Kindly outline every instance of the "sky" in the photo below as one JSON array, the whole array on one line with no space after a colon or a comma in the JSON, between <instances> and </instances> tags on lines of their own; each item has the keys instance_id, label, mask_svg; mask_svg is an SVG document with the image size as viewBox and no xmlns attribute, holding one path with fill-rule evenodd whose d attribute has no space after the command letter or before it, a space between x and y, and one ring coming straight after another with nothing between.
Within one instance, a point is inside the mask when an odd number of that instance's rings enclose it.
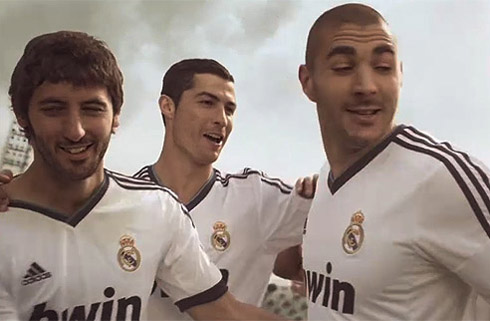
<instances>
[{"instance_id":1,"label":"sky","mask_svg":"<svg viewBox=\"0 0 490 321\"><path fill-rule=\"evenodd\" d=\"M3 148L12 117L7 93L11 74L28 41L39 34L60 30L81 30L106 41L117 57L125 77L125 103L122 110L121 126L113 137L105 162L108 168L130 174L157 160L161 148L164 130L157 103L163 74L173 63L186 58L213 58L225 65L234 76L238 107L235 117L233 132L215 167L233 173L244 167L259 169L292 182L298 177L316 173L326 160L321 140L315 106L304 96L297 78L298 66L303 63L307 34L314 20L327 9L347 1L310 0L238 1L231 0L203 1L90 1L0 0L0 148ZM385 16L398 40L404 75L397 122L414 125L442 140L450 141L489 165L490 105L490 0L379 0L361 2L373 6Z\"/></svg>"}]
</instances>

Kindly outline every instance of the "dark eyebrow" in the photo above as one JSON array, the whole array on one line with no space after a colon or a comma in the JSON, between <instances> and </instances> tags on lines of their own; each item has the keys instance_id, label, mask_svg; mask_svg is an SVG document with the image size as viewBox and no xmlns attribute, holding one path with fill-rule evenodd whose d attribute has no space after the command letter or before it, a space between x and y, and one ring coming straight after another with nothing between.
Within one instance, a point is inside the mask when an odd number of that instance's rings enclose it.
<instances>
[{"instance_id":1,"label":"dark eyebrow","mask_svg":"<svg viewBox=\"0 0 490 321\"><path fill-rule=\"evenodd\" d=\"M198 92L200 93L196 94L196 97L204 96L208 96L210 98L214 100L218 100L219 102L219 98L215 95L212 94L208 92L202 91L204 92Z\"/></svg>"},{"instance_id":2,"label":"dark eyebrow","mask_svg":"<svg viewBox=\"0 0 490 321\"><path fill-rule=\"evenodd\" d=\"M43 105L48 104L66 104L66 102L62 100L55 98L46 98L40 101L39 100L39 104Z\"/></svg>"},{"instance_id":3,"label":"dark eyebrow","mask_svg":"<svg viewBox=\"0 0 490 321\"><path fill-rule=\"evenodd\" d=\"M395 51L393 47L389 45L385 44L387 45L381 45L374 48L373 51L374 54L379 55L386 53L390 53L394 55L395 53Z\"/></svg>"},{"instance_id":4,"label":"dark eyebrow","mask_svg":"<svg viewBox=\"0 0 490 321\"><path fill-rule=\"evenodd\" d=\"M206 96L216 101L220 101L220 99L215 95L205 91L204 91L197 94L196 93L196 97L205 96ZM228 106L236 107L236 103L230 101L225 104Z\"/></svg>"},{"instance_id":5,"label":"dark eyebrow","mask_svg":"<svg viewBox=\"0 0 490 321\"><path fill-rule=\"evenodd\" d=\"M352 47L348 46L336 46L331 49L327 55L327 59L331 58L332 56L339 55L348 55L352 56L356 54L356 50Z\"/></svg>"},{"instance_id":6,"label":"dark eyebrow","mask_svg":"<svg viewBox=\"0 0 490 321\"><path fill-rule=\"evenodd\" d=\"M84 106L85 105L89 104L93 105L97 105L106 107L107 104L102 100L97 98L92 98L94 99L90 99L85 101L83 101Z\"/></svg>"}]
</instances>

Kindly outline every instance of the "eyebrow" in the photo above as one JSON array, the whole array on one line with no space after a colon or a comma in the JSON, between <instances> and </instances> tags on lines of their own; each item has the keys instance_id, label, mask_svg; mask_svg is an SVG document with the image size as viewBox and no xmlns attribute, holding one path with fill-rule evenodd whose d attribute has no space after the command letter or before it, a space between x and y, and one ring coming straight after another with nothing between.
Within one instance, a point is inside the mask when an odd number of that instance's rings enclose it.
<instances>
[{"instance_id":1,"label":"eyebrow","mask_svg":"<svg viewBox=\"0 0 490 321\"><path fill-rule=\"evenodd\" d=\"M394 50L393 46L392 46L385 44L386 45L381 45L374 48L373 51L374 54L379 55L386 53L390 53L394 55L395 54L395 50Z\"/></svg>"},{"instance_id":2,"label":"eyebrow","mask_svg":"<svg viewBox=\"0 0 490 321\"><path fill-rule=\"evenodd\" d=\"M356 50L352 47L348 46L336 46L331 49L327 55L327 59L328 59L336 55L350 55L352 56L356 54Z\"/></svg>"},{"instance_id":3,"label":"eyebrow","mask_svg":"<svg viewBox=\"0 0 490 321\"><path fill-rule=\"evenodd\" d=\"M66 102L62 100L55 98L47 98L40 101L39 100L39 104L43 105L48 104L66 104Z\"/></svg>"},{"instance_id":4,"label":"eyebrow","mask_svg":"<svg viewBox=\"0 0 490 321\"><path fill-rule=\"evenodd\" d=\"M356 53L356 49L350 46L337 46L332 48L329 52L327 56L327 60L328 59L336 55L345 55L354 56ZM390 53L394 55L395 53L393 46L385 44L373 48L373 52L374 54L379 55L386 53Z\"/></svg>"},{"instance_id":5,"label":"eyebrow","mask_svg":"<svg viewBox=\"0 0 490 321\"><path fill-rule=\"evenodd\" d=\"M44 99L39 102L40 105L46 105L53 104L62 105L66 105L67 103L65 100L61 99L48 97ZM83 105L97 105L103 107L107 107L107 104L102 100L97 98L93 98L82 102Z\"/></svg>"},{"instance_id":6,"label":"eyebrow","mask_svg":"<svg viewBox=\"0 0 490 321\"><path fill-rule=\"evenodd\" d=\"M212 100L220 101L220 99L215 95L205 91L204 91L197 94L196 93L196 97L205 96L209 96L207 97L214 99ZM230 101L226 103L227 106L231 106L236 107L236 103Z\"/></svg>"},{"instance_id":7,"label":"eyebrow","mask_svg":"<svg viewBox=\"0 0 490 321\"><path fill-rule=\"evenodd\" d=\"M106 102L102 100L97 98L93 98L82 102L83 105L89 104L98 105L106 107L107 106Z\"/></svg>"}]
</instances>

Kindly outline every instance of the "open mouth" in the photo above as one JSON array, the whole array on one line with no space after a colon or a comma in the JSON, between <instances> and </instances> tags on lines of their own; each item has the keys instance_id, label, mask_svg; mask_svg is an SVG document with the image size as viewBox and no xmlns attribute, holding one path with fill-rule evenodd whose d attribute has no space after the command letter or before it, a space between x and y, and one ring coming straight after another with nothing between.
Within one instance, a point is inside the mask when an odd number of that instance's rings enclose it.
<instances>
[{"instance_id":1,"label":"open mouth","mask_svg":"<svg viewBox=\"0 0 490 321\"><path fill-rule=\"evenodd\" d=\"M204 138L205 137L214 143L219 144L221 144L223 141L224 137L222 135L214 134L204 134Z\"/></svg>"},{"instance_id":2,"label":"open mouth","mask_svg":"<svg viewBox=\"0 0 490 321\"><path fill-rule=\"evenodd\" d=\"M349 109L348 112L359 115L364 116L369 116L377 114L380 110L381 109L369 109L365 110L363 109L361 110Z\"/></svg>"},{"instance_id":3,"label":"open mouth","mask_svg":"<svg viewBox=\"0 0 490 321\"><path fill-rule=\"evenodd\" d=\"M61 149L66 152L73 155L80 154L84 152L90 148L93 144L88 144L90 145L78 146L60 146L60 150Z\"/></svg>"}]
</instances>

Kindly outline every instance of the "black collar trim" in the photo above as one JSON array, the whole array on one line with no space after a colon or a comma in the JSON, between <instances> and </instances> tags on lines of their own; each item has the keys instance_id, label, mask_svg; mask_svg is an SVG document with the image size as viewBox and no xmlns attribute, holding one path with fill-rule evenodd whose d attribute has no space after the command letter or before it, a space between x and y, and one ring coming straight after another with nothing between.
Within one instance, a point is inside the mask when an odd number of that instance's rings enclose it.
<instances>
[{"instance_id":1,"label":"black collar trim","mask_svg":"<svg viewBox=\"0 0 490 321\"><path fill-rule=\"evenodd\" d=\"M73 227L75 227L83 220L99 202L105 194L109 186L109 182L108 175L104 169L104 179L102 183L93 194L89 199L84 206L71 216L65 215L62 213L55 210L25 201L19 200L10 200L9 207L21 208L31 210L39 213L39 214L47 216L53 219L67 224Z\"/></svg>"},{"instance_id":2,"label":"black collar trim","mask_svg":"<svg viewBox=\"0 0 490 321\"><path fill-rule=\"evenodd\" d=\"M213 171L211 176L191 200L185 206L189 212L194 208L207 196L217 179L217 174L218 170L213 168ZM154 164L149 167L149 175L152 181L153 181L159 185L168 188L159 178L156 173L154 169Z\"/></svg>"},{"instance_id":3,"label":"black collar trim","mask_svg":"<svg viewBox=\"0 0 490 321\"><path fill-rule=\"evenodd\" d=\"M329 172L328 186L333 196L341 187L366 166L378 155L388 146L399 133L403 131L406 126L404 125L398 125L392 132L392 133L352 165L341 175L337 178L329 179L334 176Z\"/></svg>"}]
</instances>

